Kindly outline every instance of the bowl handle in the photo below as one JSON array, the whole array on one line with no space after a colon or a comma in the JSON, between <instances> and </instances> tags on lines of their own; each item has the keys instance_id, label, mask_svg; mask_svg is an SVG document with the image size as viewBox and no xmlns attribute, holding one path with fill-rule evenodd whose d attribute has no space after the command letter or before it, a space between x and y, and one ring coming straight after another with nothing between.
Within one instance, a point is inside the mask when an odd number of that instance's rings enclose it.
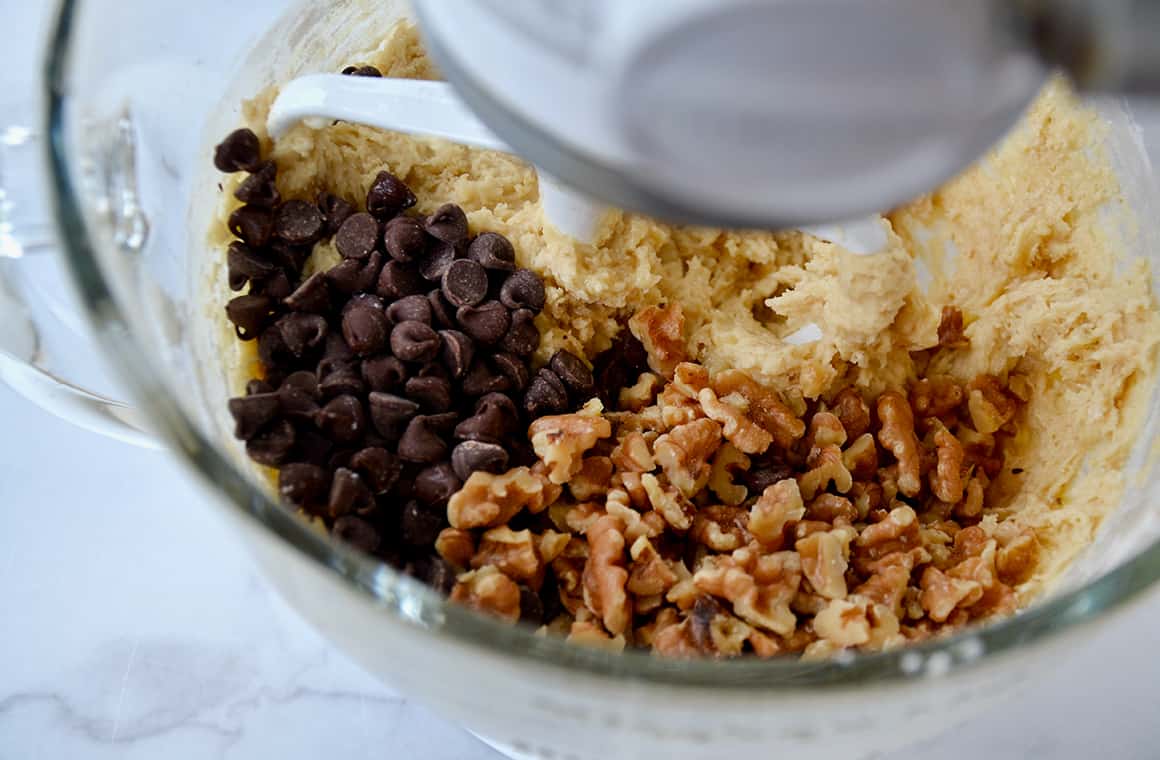
<instances>
[{"instance_id":1,"label":"bowl handle","mask_svg":"<svg viewBox=\"0 0 1160 760\"><path fill-rule=\"evenodd\" d=\"M149 432L140 414L130 405L94 388L109 385L94 345L55 250L57 246L42 195L43 176L35 131L23 126L0 127L0 380L37 406L80 427L125 442L149 448L161 448L158 439Z\"/></svg>"}]
</instances>

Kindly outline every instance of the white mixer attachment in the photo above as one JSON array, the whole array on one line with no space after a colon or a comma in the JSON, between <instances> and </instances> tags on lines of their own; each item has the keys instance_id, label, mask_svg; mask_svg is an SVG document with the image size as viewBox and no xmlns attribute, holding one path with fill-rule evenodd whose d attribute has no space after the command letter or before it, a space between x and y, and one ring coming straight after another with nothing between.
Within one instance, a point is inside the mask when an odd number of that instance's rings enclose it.
<instances>
[{"instance_id":1,"label":"white mixer attachment","mask_svg":"<svg viewBox=\"0 0 1160 760\"><path fill-rule=\"evenodd\" d=\"M299 122L318 120L321 125L337 119L404 133L437 137L475 147L513 153L512 149L481 123L445 82L389 78L347 76L332 74L313 74L294 79L282 87L268 114L267 130L275 140ZM541 202L547 218L559 231L589 245L607 207L575 191L537 169Z\"/></svg>"}]
</instances>

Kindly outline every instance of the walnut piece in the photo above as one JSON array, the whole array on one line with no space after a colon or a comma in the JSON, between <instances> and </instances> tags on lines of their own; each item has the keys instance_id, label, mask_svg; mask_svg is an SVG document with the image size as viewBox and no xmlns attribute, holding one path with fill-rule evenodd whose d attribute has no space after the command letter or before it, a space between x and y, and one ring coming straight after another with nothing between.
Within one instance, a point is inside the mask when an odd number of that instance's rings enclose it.
<instances>
[{"instance_id":1,"label":"walnut piece","mask_svg":"<svg viewBox=\"0 0 1160 760\"><path fill-rule=\"evenodd\" d=\"M514 622L518 620L520 615L520 591L516 583L494 566L487 566L460 575L450 594L451 600L464 604L474 609L489 613L507 621Z\"/></svg>"},{"instance_id":2,"label":"walnut piece","mask_svg":"<svg viewBox=\"0 0 1160 760\"><path fill-rule=\"evenodd\" d=\"M629 575L625 567L625 551L624 526L621 520L613 516L605 515L594 522L587 532L589 555L582 576L584 603L599 616L605 628L614 636L625 633L631 620L631 604L627 594L626 587Z\"/></svg>"},{"instance_id":3,"label":"walnut piece","mask_svg":"<svg viewBox=\"0 0 1160 760\"><path fill-rule=\"evenodd\" d=\"M689 537L694 541L718 552L730 552L740 548L748 542L749 536L746 528L749 516L749 512L741 508L724 505L714 505L699 509L694 515Z\"/></svg>"},{"instance_id":4,"label":"walnut piece","mask_svg":"<svg viewBox=\"0 0 1160 760\"><path fill-rule=\"evenodd\" d=\"M738 394L746 400L748 414L754 422L772 435L774 442L782 449L788 448L804 435L806 425L792 409L782 401L775 392L762 386L744 372L737 370L727 370L717 374L712 381L712 388L719 399Z\"/></svg>"},{"instance_id":5,"label":"walnut piece","mask_svg":"<svg viewBox=\"0 0 1160 760\"><path fill-rule=\"evenodd\" d=\"M931 490L938 499L949 504L957 503L962 497L964 487L962 475L964 452L961 444L949 431L944 428L938 430L934 436L934 442L937 449L937 465L930 475Z\"/></svg>"},{"instance_id":6,"label":"walnut piece","mask_svg":"<svg viewBox=\"0 0 1160 760\"><path fill-rule=\"evenodd\" d=\"M751 507L747 528L751 535L767 550L775 551L781 548L784 540L784 530L787 523L803 519L805 508L797 481L791 478L768 486Z\"/></svg>"},{"instance_id":7,"label":"walnut piece","mask_svg":"<svg viewBox=\"0 0 1160 760\"><path fill-rule=\"evenodd\" d=\"M847 526L829 531L814 533L796 542L795 549L800 556L802 573L817 594L828 599L840 599L848 595L845 574L848 566L849 544L857 532L851 527Z\"/></svg>"},{"instance_id":8,"label":"walnut piece","mask_svg":"<svg viewBox=\"0 0 1160 760\"><path fill-rule=\"evenodd\" d=\"M593 414L587 410L574 414L543 416L532 422L528 432L535 453L548 468L548 479L555 484L564 484L580 471L583 464L583 455L600 440L611 435L611 423L600 412L598 401Z\"/></svg>"},{"instance_id":9,"label":"walnut piece","mask_svg":"<svg viewBox=\"0 0 1160 760\"><path fill-rule=\"evenodd\" d=\"M641 432L633 431L622 437L614 448L611 457L611 461L615 467L621 471L640 473L653 471L656 467L656 463L648 441Z\"/></svg>"},{"instance_id":10,"label":"walnut piece","mask_svg":"<svg viewBox=\"0 0 1160 760\"><path fill-rule=\"evenodd\" d=\"M712 389L706 388L701 390L698 398L706 416L720 423L724 437L745 454L759 454L768 449L773 440L772 434L749 419L741 409L718 398ZM739 394L731 394L727 398L744 398Z\"/></svg>"},{"instance_id":11,"label":"walnut piece","mask_svg":"<svg viewBox=\"0 0 1160 760\"><path fill-rule=\"evenodd\" d=\"M893 454L898 464L898 476L897 480L899 491L908 496L917 496L921 489L920 454L919 443L915 434L913 414L905 397L895 391L887 391L880 396L877 403L877 411L881 426L878 436L879 443Z\"/></svg>"},{"instance_id":12,"label":"walnut piece","mask_svg":"<svg viewBox=\"0 0 1160 760\"><path fill-rule=\"evenodd\" d=\"M663 379L657 374L650 372L646 372L641 374L635 384L621 389L618 398L618 405L621 410L639 412L654 403L663 384Z\"/></svg>"},{"instance_id":13,"label":"walnut piece","mask_svg":"<svg viewBox=\"0 0 1160 760\"><path fill-rule=\"evenodd\" d=\"M719 447L721 442L722 426L712 420L703 418L676 427L656 439L653 448L654 458L671 483L686 497L690 497L700 491L707 484L711 470L710 459Z\"/></svg>"},{"instance_id":14,"label":"walnut piece","mask_svg":"<svg viewBox=\"0 0 1160 760\"><path fill-rule=\"evenodd\" d=\"M436 552L445 560L453 566L462 569L468 567L475 552L475 543L473 535L469 531L452 528L446 528L441 531L436 540L435 545Z\"/></svg>"},{"instance_id":15,"label":"walnut piece","mask_svg":"<svg viewBox=\"0 0 1160 760\"><path fill-rule=\"evenodd\" d=\"M870 409L860 393L854 387L846 387L833 400L833 412L840 422L849 439L856 439L868 432L871 425Z\"/></svg>"},{"instance_id":16,"label":"walnut piece","mask_svg":"<svg viewBox=\"0 0 1160 760\"><path fill-rule=\"evenodd\" d=\"M841 450L835 445L827 445L818 450L812 458L812 468L797 479L803 499L810 500L831 483L839 493L847 493L853 485L853 478L849 470L845 467Z\"/></svg>"},{"instance_id":17,"label":"walnut piece","mask_svg":"<svg viewBox=\"0 0 1160 760\"><path fill-rule=\"evenodd\" d=\"M579 501L589 501L604 495L610 486L613 470L613 462L609 457L596 455L585 457L582 461L581 466L568 482L568 488L573 498Z\"/></svg>"},{"instance_id":18,"label":"walnut piece","mask_svg":"<svg viewBox=\"0 0 1160 760\"><path fill-rule=\"evenodd\" d=\"M510 578L526 583L534 589L538 588L542 579L542 565L537 550L537 544L530 530L512 531L507 525L487 530L481 536L477 552L471 559L471 565L475 570L487 566L494 566Z\"/></svg>"},{"instance_id":19,"label":"walnut piece","mask_svg":"<svg viewBox=\"0 0 1160 760\"><path fill-rule=\"evenodd\" d=\"M691 528L695 508L675 487L664 485L651 473L647 473L641 476L641 482L648 496L653 509L662 516L667 524L677 531L684 532Z\"/></svg>"},{"instance_id":20,"label":"walnut piece","mask_svg":"<svg viewBox=\"0 0 1160 760\"><path fill-rule=\"evenodd\" d=\"M499 475L478 471L472 474L457 493L452 496L448 504L448 518L453 528L467 529L498 526L504 524L524 508L534 512L540 511L557 498L560 492L526 467L518 467Z\"/></svg>"},{"instance_id":21,"label":"walnut piece","mask_svg":"<svg viewBox=\"0 0 1160 760\"><path fill-rule=\"evenodd\" d=\"M725 504L731 506L736 506L744 502L748 494L747 486L735 482L734 478L737 471L746 471L750 468L751 460L730 443L726 442L717 451L713 458L708 485L709 489Z\"/></svg>"},{"instance_id":22,"label":"walnut piece","mask_svg":"<svg viewBox=\"0 0 1160 760\"><path fill-rule=\"evenodd\" d=\"M693 577L694 586L701 591L729 601L736 615L753 625L784 635L792 633L798 621L789 606L799 588L802 576L801 559L796 552L784 551L764 555L750 548L744 548L727 555L707 556Z\"/></svg>"},{"instance_id":23,"label":"walnut piece","mask_svg":"<svg viewBox=\"0 0 1160 760\"><path fill-rule=\"evenodd\" d=\"M650 369L665 377L671 377L675 366L686 359L684 335L684 317L680 304L673 303L663 307L653 306L638 310L629 320L629 329L645 348Z\"/></svg>"}]
</instances>

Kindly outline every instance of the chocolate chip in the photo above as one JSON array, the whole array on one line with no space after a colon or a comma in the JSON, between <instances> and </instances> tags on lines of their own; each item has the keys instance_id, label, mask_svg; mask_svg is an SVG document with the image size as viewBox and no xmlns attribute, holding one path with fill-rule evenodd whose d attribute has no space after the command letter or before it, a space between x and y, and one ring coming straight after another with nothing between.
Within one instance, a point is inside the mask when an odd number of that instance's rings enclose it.
<instances>
[{"instance_id":1,"label":"chocolate chip","mask_svg":"<svg viewBox=\"0 0 1160 760\"><path fill-rule=\"evenodd\" d=\"M431 306L432 316L432 324L437 327L442 328L454 328L458 326L455 320L455 315L454 310L447 302L442 294L441 289L436 289L427 294L428 301Z\"/></svg>"},{"instance_id":2,"label":"chocolate chip","mask_svg":"<svg viewBox=\"0 0 1160 760\"><path fill-rule=\"evenodd\" d=\"M323 235L324 221L322 213L314 204L296 199L288 201L277 208L274 219L274 232L282 239L294 245L307 245L316 242Z\"/></svg>"},{"instance_id":3,"label":"chocolate chip","mask_svg":"<svg viewBox=\"0 0 1160 760\"><path fill-rule=\"evenodd\" d=\"M286 420L281 420L272 424L260 433L247 441L246 450L250 458L260 464L267 466L275 466L284 462L294 446L296 433L290 422Z\"/></svg>"},{"instance_id":4,"label":"chocolate chip","mask_svg":"<svg viewBox=\"0 0 1160 760\"><path fill-rule=\"evenodd\" d=\"M488 289L488 280L486 272L483 267L476 262L464 259L452 261L444 274L442 280L442 293L449 303L457 307L474 306L478 304L486 297Z\"/></svg>"},{"instance_id":5,"label":"chocolate chip","mask_svg":"<svg viewBox=\"0 0 1160 760\"><path fill-rule=\"evenodd\" d=\"M380 272L382 257L379 252L375 251L364 261L353 259L345 259L325 272L326 279L337 292L349 295L358 292L366 292L373 288Z\"/></svg>"},{"instance_id":6,"label":"chocolate chip","mask_svg":"<svg viewBox=\"0 0 1160 760\"><path fill-rule=\"evenodd\" d=\"M468 257L488 269L506 271L515 270L515 256L513 247L506 237L494 232L484 232L476 237L468 247Z\"/></svg>"},{"instance_id":7,"label":"chocolate chip","mask_svg":"<svg viewBox=\"0 0 1160 760\"><path fill-rule=\"evenodd\" d=\"M220 143L214 149L214 165L220 171L228 173L254 169L260 161L260 144L258 138L254 132L247 128L241 128L232 132Z\"/></svg>"},{"instance_id":8,"label":"chocolate chip","mask_svg":"<svg viewBox=\"0 0 1160 760\"><path fill-rule=\"evenodd\" d=\"M379 219L386 219L416 204L416 198L409 188L399 178L387 171L381 171L377 175L368 192L366 200L366 206L369 213Z\"/></svg>"},{"instance_id":9,"label":"chocolate chip","mask_svg":"<svg viewBox=\"0 0 1160 760\"><path fill-rule=\"evenodd\" d=\"M291 506L302 509L308 509L322 501L327 492L327 474L321 467L308 463L290 463L283 466L279 472L278 483L279 492L283 501Z\"/></svg>"},{"instance_id":10,"label":"chocolate chip","mask_svg":"<svg viewBox=\"0 0 1160 760\"><path fill-rule=\"evenodd\" d=\"M449 594L456 583L457 572L450 564L437 555L429 555L418 559L413 564L410 570L413 576L422 581L434 589L444 594Z\"/></svg>"},{"instance_id":11,"label":"chocolate chip","mask_svg":"<svg viewBox=\"0 0 1160 760\"><path fill-rule=\"evenodd\" d=\"M317 417L319 407L315 396L309 392L285 384L277 391L282 413L287 419L304 422L313 422Z\"/></svg>"},{"instance_id":12,"label":"chocolate chip","mask_svg":"<svg viewBox=\"0 0 1160 760\"><path fill-rule=\"evenodd\" d=\"M263 393L231 398L228 402L228 409L235 422L234 436L241 440L249 440L255 437L260 431L264 427L278 416L280 412L280 406L279 399L276 393Z\"/></svg>"},{"instance_id":13,"label":"chocolate chip","mask_svg":"<svg viewBox=\"0 0 1160 760\"><path fill-rule=\"evenodd\" d=\"M364 259L374 250L379 234L379 222L368 213L361 212L350 215L341 225L335 235L335 246L337 250L344 258L357 259Z\"/></svg>"},{"instance_id":14,"label":"chocolate chip","mask_svg":"<svg viewBox=\"0 0 1160 760\"><path fill-rule=\"evenodd\" d=\"M392 260L388 260L382 269L377 282L377 293L385 298L396 300L407 296L422 293L428 286L411 265Z\"/></svg>"},{"instance_id":15,"label":"chocolate chip","mask_svg":"<svg viewBox=\"0 0 1160 760\"><path fill-rule=\"evenodd\" d=\"M334 537L348 544L354 548L369 554L374 552L379 548L381 541L380 533L367 521L359 517L351 515L346 515L336 520L331 531Z\"/></svg>"},{"instance_id":16,"label":"chocolate chip","mask_svg":"<svg viewBox=\"0 0 1160 760\"><path fill-rule=\"evenodd\" d=\"M615 409L621 389L638 378L640 373L647 369L647 353L640 342L627 330L622 330L620 334L615 338L611 347L596 356L593 361L593 373L595 380L596 392L608 408Z\"/></svg>"},{"instance_id":17,"label":"chocolate chip","mask_svg":"<svg viewBox=\"0 0 1160 760\"><path fill-rule=\"evenodd\" d=\"M371 420L376 431L389 441L393 442L399 440L408 424L417 414L419 410L419 404L409 399L392 394L377 391L370 393L368 398Z\"/></svg>"},{"instance_id":18,"label":"chocolate chip","mask_svg":"<svg viewBox=\"0 0 1160 760\"><path fill-rule=\"evenodd\" d=\"M270 383L261 379L255 378L248 381L246 385L246 395L255 395L272 392L276 389Z\"/></svg>"},{"instance_id":19,"label":"chocolate chip","mask_svg":"<svg viewBox=\"0 0 1160 760\"><path fill-rule=\"evenodd\" d=\"M366 421L362 404L354 395L344 394L332 399L319 411L317 423L320 430L337 443L343 444L356 442L362 438L366 428Z\"/></svg>"},{"instance_id":20,"label":"chocolate chip","mask_svg":"<svg viewBox=\"0 0 1160 760\"><path fill-rule=\"evenodd\" d=\"M390 334L390 344L392 352L396 356L404 361L417 362L428 362L435 358L439 352L441 342L439 336L429 325L416 321L406 321L395 325Z\"/></svg>"},{"instance_id":21,"label":"chocolate chip","mask_svg":"<svg viewBox=\"0 0 1160 760\"><path fill-rule=\"evenodd\" d=\"M459 489L462 484L449 462L441 462L424 468L416 475L414 483L414 494L416 498L427 504L444 504Z\"/></svg>"},{"instance_id":22,"label":"chocolate chip","mask_svg":"<svg viewBox=\"0 0 1160 760\"><path fill-rule=\"evenodd\" d=\"M384 246L386 251L393 259L403 262L409 262L413 261L425 252L427 244L427 236L424 231L422 223L416 219L406 216L399 216L392 219L386 224L383 235Z\"/></svg>"},{"instance_id":23,"label":"chocolate chip","mask_svg":"<svg viewBox=\"0 0 1160 760\"><path fill-rule=\"evenodd\" d=\"M387 308L386 315L393 324L409 321L415 321L430 324L432 316L430 304L426 296L417 294L404 297L394 302Z\"/></svg>"},{"instance_id":24,"label":"chocolate chip","mask_svg":"<svg viewBox=\"0 0 1160 760\"><path fill-rule=\"evenodd\" d=\"M566 350L560 349L550 359L548 366L560 379L578 401L586 400L592 396L595 390L595 384L592 372L583 360Z\"/></svg>"},{"instance_id":25,"label":"chocolate chip","mask_svg":"<svg viewBox=\"0 0 1160 760\"><path fill-rule=\"evenodd\" d=\"M568 407L568 398L565 386L558 376L548 368L541 368L533 378L524 396L523 403L523 408L529 417L533 419L550 414L560 414L566 411Z\"/></svg>"},{"instance_id":26,"label":"chocolate chip","mask_svg":"<svg viewBox=\"0 0 1160 760\"><path fill-rule=\"evenodd\" d=\"M749 489L750 495L761 495L767 487L783 480L794 476L793 468L780 459L764 457L754 462L752 469L741 472L741 477Z\"/></svg>"},{"instance_id":27,"label":"chocolate chip","mask_svg":"<svg viewBox=\"0 0 1160 760\"><path fill-rule=\"evenodd\" d=\"M295 459L322 466L326 464L334 447L333 442L314 430L307 428L303 428L297 432L297 438L295 446Z\"/></svg>"},{"instance_id":28,"label":"chocolate chip","mask_svg":"<svg viewBox=\"0 0 1160 760\"><path fill-rule=\"evenodd\" d=\"M235 197L244 203L269 208L277 205L282 198L276 187L276 179L277 167L273 161L265 161L258 165L252 172L238 187L234 193Z\"/></svg>"},{"instance_id":29,"label":"chocolate chip","mask_svg":"<svg viewBox=\"0 0 1160 760\"><path fill-rule=\"evenodd\" d=\"M540 625L544 622L544 606L539 595L524 585L520 585L520 615L519 620L524 623L528 623L535 626Z\"/></svg>"},{"instance_id":30,"label":"chocolate chip","mask_svg":"<svg viewBox=\"0 0 1160 760\"><path fill-rule=\"evenodd\" d=\"M429 281L438 282L442 280L444 274L450 266L452 262L461 257L457 245L440 241L435 241L429 247L419 266L420 276Z\"/></svg>"},{"instance_id":31,"label":"chocolate chip","mask_svg":"<svg viewBox=\"0 0 1160 760\"><path fill-rule=\"evenodd\" d=\"M476 341L486 344L493 344L500 340L507 332L511 323L511 318L507 309L497 301L487 301L478 306L461 306L456 313L456 319L462 330Z\"/></svg>"},{"instance_id":32,"label":"chocolate chip","mask_svg":"<svg viewBox=\"0 0 1160 760\"><path fill-rule=\"evenodd\" d=\"M692 641L699 650L706 652L713 651L714 643L712 638L711 625L714 618L723 611L720 605L711 597L702 595L698 597L694 603L690 619L691 623L690 630Z\"/></svg>"},{"instance_id":33,"label":"chocolate chip","mask_svg":"<svg viewBox=\"0 0 1160 760\"><path fill-rule=\"evenodd\" d=\"M275 301L281 301L291 294L293 288L285 272L279 269L274 272L268 277L252 281L249 293L251 295L263 295Z\"/></svg>"},{"instance_id":34,"label":"chocolate chip","mask_svg":"<svg viewBox=\"0 0 1160 760\"><path fill-rule=\"evenodd\" d=\"M239 290L250 281L258 281L272 275L276 269L276 265L264 254L253 249L241 241L235 240L229 246L227 254L227 262L229 287L233 290Z\"/></svg>"},{"instance_id":35,"label":"chocolate chip","mask_svg":"<svg viewBox=\"0 0 1160 760\"><path fill-rule=\"evenodd\" d=\"M382 77L382 74L378 68L370 65L362 66L349 66L344 68L341 73L344 75L363 77L378 78Z\"/></svg>"},{"instance_id":36,"label":"chocolate chip","mask_svg":"<svg viewBox=\"0 0 1160 760\"><path fill-rule=\"evenodd\" d=\"M447 435L451 433L460 418L460 413L457 411L446 412L426 415L426 422L428 427L434 432L439 435Z\"/></svg>"},{"instance_id":37,"label":"chocolate chip","mask_svg":"<svg viewBox=\"0 0 1160 760\"><path fill-rule=\"evenodd\" d=\"M268 374L271 369L277 368L292 360L293 356L285 344L281 331L277 325L271 325L261 332L258 338L258 355L261 362L266 368Z\"/></svg>"},{"instance_id":38,"label":"chocolate chip","mask_svg":"<svg viewBox=\"0 0 1160 760\"><path fill-rule=\"evenodd\" d=\"M452 378L458 379L464 376L470 366L474 356L474 342L465 334L456 330L441 330L438 334L441 339L441 354L442 360Z\"/></svg>"},{"instance_id":39,"label":"chocolate chip","mask_svg":"<svg viewBox=\"0 0 1160 760\"><path fill-rule=\"evenodd\" d=\"M529 270L521 269L511 274L504 282L500 290L499 300L507 307L511 309L528 309L535 313L539 313L545 305L546 296L542 280L539 276Z\"/></svg>"},{"instance_id":40,"label":"chocolate chip","mask_svg":"<svg viewBox=\"0 0 1160 760\"><path fill-rule=\"evenodd\" d=\"M528 309L519 309L511 313L511 323L507 333L503 337L500 342L500 347L505 351L520 356L530 356L540 345L540 333L534 322L534 313Z\"/></svg>"},{"instance_id":41,"label":"chocolate chip","mask_svg":"<svg viewBox=\"0 0 1160 760\"><path fill-rule=\"evenodd\" d=\"M427 547L431 546L444 526L445 517L413 500L407 503L404 507L401 518L400 527L403 541L409 545Z\"/></svg>"},{"instance_id":42,"label":"chocolate chip","mask_svg":"<svg viewBox=\"0 0 1160 760\"><path fill-rule=\"evenodd\" d=\"M498 474L506 470L508 462L508 454L505 448L499 444L478 440L471 439L463 441L456 445L451 454L451 463L455 473L460 479L466 481L473 471L482 471Z\"/></svg>"},{"instance_id":43,"label":"chocolate chip","mask_svg":"<svg viewBox=\"0 0 1160 760\"><path fill-rule=\"evenodd\" d=\"M406 461L423 464L430 464L444 459L447 455L447 445L437 434L427 417L421 415L413 418L408 424L398 444L397 452L399 457Z\"/></svg>"},{"instance_id":44,"label":"chocolate chip","mask_svg":"<svg viewBox=\"0 0 1160 760\"><path fill-rule=\"evenodd\" d=\"M374 505L373 495L361 476L357 473L345 467L338 467L335 471L328 498L329 513L331 517L339 517L356 511L364 512Z\"/></svg>"},{"instance_id":45,"label":"chocolate chip","mask_svg":"<svg viewBox=\"0 0 1160 760\"><path fill-rule=\"evenodd\" d=\"M394 455L386 449L381 447L369 447L361 450L352 455L349 461L349 467L359 472L373 493L378 494L383 494L389 491L399 479L402 471L402 465Z\"/></svg>"},{"instance_id":46,"label":"chocolate chip","mask_svg":"<svg viewBox=\"0 0 1160 760\"><path fill-rule=\"evenodd\" d=\"M450 375L445 367L437 361L432 361L421 366L416 374L419 377L434 377L450 381L451 379Z\"/></svg>"},{"instance_id":47,"label":"chocolate chip","mask_svg":"<svg viewBox=\"0 0 1160 760\"><path fill-rule=\"evenodd\" d=\"M296 275L301 270L313 251L312 244L292 244L279 237L274 237L269 242L267 250L274 259L281 264L286 271Z\"/></svg>"},{"instance_id":48,"label":"chocolate chip","mask_svg":"<svg viewBox=\"0 0 1160 760\"><path fill-rule=\"evenodd\" d=\"M339 331L332 331L328 335L324 345L322 361L331 364L354 362L357 358ZM320 363L318 370L324 370L322 363Z\"/></svg>"},{"instance_id":49,"label":"chocolate chip","mask_svg":"<svg viewBox=\"0 0 1160 760\"><path fill-rule=\"evenodd\" d=\"M510 380L510 388L519 391L524 390L531 379L531 372L525 360L508 353L498 353L490 358L490 362L498 371L502 375Z\"/></svg>"},{"instance_id":50,"label":"chocolate chip","mask_svg":"<svg viewBox=\"0 0 1160 760\"><path fill-rule=\"evenodd\" d=\"M325 235L330 236L335 235L345 221L355 213L354 205L336 195L322 190L316 198L316 204L322 213L325 220Z\"/></svg>"},{"instance_id":51,"label":"chocolate chip","mask_svg":"<svg viewBox=\"0 0 1160 760\"><path fill-rule=\"evenodd\" d=\"M508 397L498 393L489 393L478 401L473 415L459 423L453 432L457 439L479 441L499 444L518 427L518 414L513 403Z\"/></svg>"},{"instance_id":52,"label":"chocolate chip","mask_svg":"<svg viewBox=\"0 0 1160 760\"><path fill-rule=\"evenodd\" d=\"M469 396L481 396L488 393L505 391L511 389L512 383L510 379L504 375L497 373L480 358L477 358L462 379L460 386L463 393Z\"/></svg>"},{"instance_id":53,"label":"chocolate chip","mask_svg":"<svg viewBox=\"0 0 1160 760\"><path fill-rule=\"evenodd\" d=\"M405 386L406 395L419 403L425 411L437 413L447 411L452 406L452 390L450 381L443 378L429 376L427 377L413 377L406 381Z\"/></svg>"},{"instance_id":54,"label":"chocolate chip","mask_svg":"<svg viewBox=\"0 0 1160 760\"><path fill-rule=\"evenodd\" d=\"M347 344L358 354L365 356L374 354L383 350L387 345L391 329L387 316L379 309L364 303L344 309L342 317L342 333Z\"/></svg>"},{"instance_id":55,"label":"chocolate chip","mask_svg":"<svg viewBox=\"0 0 1160 760\"><path fill-rule=\"evenodd\" d=\"M371 391L393 391L402 386L407 376L407 369L401 360L393 356L379 356L364 361L361 366L362 376Z\"/></svg>"},{"instance_id":56,"label":"chocolate chip","mask_svg":"<svg viewBox=\"0 0 1160 760\"><path fill-rule=\"evenodd\" d=\"M320 272L316 272L301 283L283 302L290 310L323 314L329 312L331 307L331 297L325 276Z\"/></svg>"},{"instance_id":57,"label":"chocolate chip","mask_svg":"<svg viewBox=\"0 0 1160 760\"><path fill-rule=\"evenodd\" d=\"M323 343L327 335L328 327L326 319L320 315L303 312L293 312L280 318L277 323L282 335L285 345L294 356L300 358Z\"/></svg>"},{"instance_id":58,"label":"chocolate chip","mask_svg":"<svg viewBox=\"0 0 1160 760\"><path fill-rule=\"evenodd\" d=\"M466 239L468 232L468 221L461 207L452 203L448 203L441 206L424 221L424 227L430 236L447 243L457 244Z\"/></svg>"},{"instance_id":59,"label":"chocolate chip","mask_svg":"<svg viewBox=\"0 0 1160 760\"><path fill-rule=\"evenodd\" d=\"M225 308L227 317L234 325L237 336L242 340L249 340L255 337L271 322L275 315L275 305L272 299L266 296L248 294L235 297L228 302Z\"/></svg>"},{"instance_id":60,"label":"chocolate chip","mask_svg":"<svg viewBox=\"0 0 1160 760\"><path fill-rule=\"evenodd\" d=\"M232 212L228 220L228 227L230 231L249 245L255 248L261 248L268 243L273 230L274 220L272 210L248 204L240 207Z\"/></svg>"},{"instance_id":61,"label":"chocolate chip","mask_svg":"<svg viewBox=\"0 0 1160 760\"><path fill-rule=\"evenodd\" d=\"M344 395L359 396L366 391L366 386L356 366L352 363L334 364L331 370L320 376L319 387L320 395L326 398L331 398Z\"/></svg>"}]
</instances>

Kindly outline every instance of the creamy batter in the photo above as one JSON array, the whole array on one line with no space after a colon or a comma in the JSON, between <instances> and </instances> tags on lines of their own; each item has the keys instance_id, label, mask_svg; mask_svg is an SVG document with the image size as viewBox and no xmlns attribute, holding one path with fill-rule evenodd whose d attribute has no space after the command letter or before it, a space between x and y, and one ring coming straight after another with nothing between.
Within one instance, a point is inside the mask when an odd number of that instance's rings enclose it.
<instances>
[{"instance_id":1,"label":"creamy batter","mask_svg":"<svg viewBox=\"0 0 1160 760\"><path fill-rule=\"evenodd\" d=\"M282 197L313 197L322 186L348 199L361 199L377 171L388 168L430 203L455 202L464 207L473 231L495 230L514 242L519 263L545 276L549 304L537 320L542 333L541 360L561 347L589 357L607 346L633 308L662 302L679 301L688 320L689 354L712 370L742 369L793 398L829 396L851 383L873 393L901 385L924 371L948 372L965 381L983 372L1004 376L1013 370L1028 376L1034 389L1019 437L1007 451L1009 468L994 482L991 503L999 504L983 525L1010 518L1036 529L1042 548L1038 573L1019 590L1024 601L1055 576L1092 540L1102 517L1117 504L1124 486L1121 468L1139 429L1155 379L1160 324L1145 260L1124 263L1113 220L1123 206L1115 177L1100 147L1101 123L1058 82L1048 86L1014 132L979 165L937 191L883 217L888 244L880 254L859 257L802 232L751 232L670 226L635 214L611 212L591 247L560 234L543 218L534 170L510 155L340 123L317 130L300 124L273 148ZM413 27L402 23L374 50L350 53L349 61L375 65L388 77L436 78ZM928 367L916 367L911 352L934 347L940 310L946 304L958 305L966 317L969 350L933 352ZM260 136L274 91L266 91L245 106L246 121ZM811 322L821 326L822 340L799 347L782 339ZM338 259L329 242L316 251L317 267ZM256 360L247 354L235 372L239 389ZM227 234L224 223L213 233L224 250ZM236 204L225 187L225 213Z\"/></svg>"}]
</instances>

